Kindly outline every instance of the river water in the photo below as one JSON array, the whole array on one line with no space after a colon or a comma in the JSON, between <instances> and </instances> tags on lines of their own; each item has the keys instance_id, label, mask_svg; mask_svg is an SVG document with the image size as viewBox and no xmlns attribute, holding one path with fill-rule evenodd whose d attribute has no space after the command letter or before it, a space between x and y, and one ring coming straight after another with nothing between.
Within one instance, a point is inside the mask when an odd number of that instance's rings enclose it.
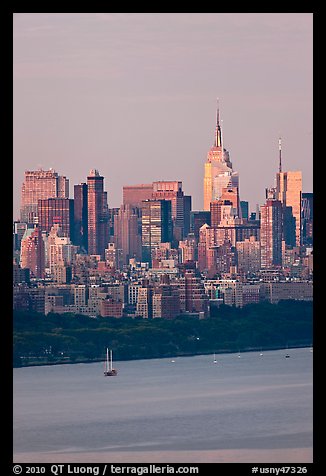
<instances>
[{"instance_id":1,"label":"river water","mask_svg":"<svg viewBox=\"0 0 326 476\"><path fill-rule=\"evenodd\" d=\"M212 355L132 361L114 362L119 374L114 377L104 377L102 363L55 365L14 369L13 386L13 445L15 462L141 462L145 463L156 462L276 462L312 462L313 402L313 354L309 348L287 350L291 358L285 358L286 350L244 353L217 355L215 364Z\"/></svg>"}]
</instances>

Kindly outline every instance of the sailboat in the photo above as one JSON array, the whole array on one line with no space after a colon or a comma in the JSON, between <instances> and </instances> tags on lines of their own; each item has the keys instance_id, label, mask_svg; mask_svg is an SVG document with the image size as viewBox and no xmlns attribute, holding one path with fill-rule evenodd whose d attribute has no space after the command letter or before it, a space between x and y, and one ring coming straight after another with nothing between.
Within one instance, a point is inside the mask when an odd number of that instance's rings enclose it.
<instances>
[{"instance_id":1,"label":"sailboat","mask_svg":"<svg viewBox=\"0 0 326 476\"><path fill-rule=\"evenodd\" d=\"M108 351L110 350L107 348L106 353L106 357L104 375L107 376L116 376L118 372L117 371L117 370L113 368L112 363L112 350Z\"/></svg>"},{"instance_id":2,"label":"sailboat","mask_svg":"<svg viewBox=\"0 0 326 476\"><path fill-rule=\"evenodd\" d=\"M214 352L214 358L213 363L217 363L216 355Z\"/></svg>"}]
</instances>

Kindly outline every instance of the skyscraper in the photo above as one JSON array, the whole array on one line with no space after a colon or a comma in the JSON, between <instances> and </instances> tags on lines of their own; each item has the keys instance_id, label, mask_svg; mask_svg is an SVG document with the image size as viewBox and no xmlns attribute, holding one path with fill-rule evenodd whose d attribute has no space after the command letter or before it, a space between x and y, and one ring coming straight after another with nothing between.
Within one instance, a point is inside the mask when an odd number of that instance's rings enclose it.
<instances>
[{"instance_id":1,"label":"skyscraper","mask_svg":"<svg viewBox=\"0 0 326 476\"><path fill-rule=\"evenodd\" d=\"M172 223L171 200L146 200L142 202L142 260L149 263L151 265L152 260L151 255L152 251L155 247L159 247L160 243L167 242L171 242L172 238Z\"/></svg>"},{"instance_id":2,"label":"skyscraper","mask_svg":"<svg viewBox=\"0 0 326 476\"><path fill-rule=\"evenodd\" d=\"M53 276L58 269L59 268L65 268L70 266L74 261L77 250L77 246L73 245L68 237L62 236L58 232L59 228L54 228L52 233L51 240L49 238L47 246L48 248L47 253L50 272Z\"/></svg>"},{"instance_id":3,"label":"skyscraper","mask_svg":"<svg viewBox=\"0 0 326 476\"><path fill-rule=\"evenodd\" d=\"M74 202L72 199L64 198L50 198L46 199L42 199L38 201L38 219L41 232L49 233L53 225L58 225L60 226L64 236L69 237L73 242L74 222Z\"/></svg>"},{"instance_id":4,"label":"skyscraper","mask_svg":"<svg viewBox=\"0 0 326 476\"><path fill-rule=\"evenodd\" d=\"M194 233L195 238L199 241L199 231L200 229L204 224L211 225L211 212L209 211L191 211L190 216L190 232Z\"/></svg>"},{"instance_id":5,"label":"skyscraper","mask_svg":"<svg viewBox=\"0 0 326 476\"><path fill-rule=\"evenodd\" d=\"M152 198L153 184L143 184L127 186L123 186L123 205L130 205L134 207L137 207L141 209L142 205L142 201L147 200Z\"/></svg>"},{"instance_id":6,"label":"skyscraper","mask_svg":"<svg viewBox=\"0 0 326 476\"><path fill-rule=\"evenodd\" d=\"M240 201L241 215L243 219L248 220L249 218L249 202L247 201Z\"/></svg>"},{"instance_id":7,"label":"skyscraper","mask_svg":"<svg viewBox=\"0 0 326 476\"><path fill-rule=\"evenodd\" d=\"M255 273L259 271L261 266L260 247L260 241L253 236L249 237L251 238L236 242L237 257L238 263L238 273L245 275L249 273Z\"/></svg>"},{"instance_id":8,"label":"skyscraper","mask_svg":"<svg viewBox=\"0 0 326 476\"><path fill-rule=\"evenodd\" d=\"M88 194L87 198L88 204L88 254L100 255L104 258L104 251L108 243L108 215L107 194L104 190L104 177L99 174L98 170L92 169L87 178L87 184Z\"/></svg>"},{"instance_id":9,"label":"skyscraper","mask_svg":"<svg viewBox=\"0 0 326 476\"><path fill-rule=\"evenodd\" d=\"M287 172L278 172L276 176L276 187L277 199L282 202L283 207L292 207L292 214L295 220L295 234L296 246L300 246L302 241L301 238L301 211L302 189L302 175L301 171L289 171Z\"/></svg>"},{"instance_id":10,"label":"skyscraper","mask_svg":"<svg viewBox=\"0 0 326 476\"><path fill-rule=\"evenodd\" d=\"M88 198L87 183L82 183L74 186L74 243L79 246L87 252L88 248L88 215L87 196Z\"/></svg>"},{"instance_id":11,"label":"skyscraper","mask_svg":"<svg viewBox=\"0 0 326 476\"><path fill-rule=\"evenodd\" d=\"M140 209L136 207L132 207L131 205L121 205L118 215L115 217L114 236L114 241L118 249L122 250L121 251L123 264L128 264L128 260L131 258L141 259L141 233L139 233L138 222L140 215Z\"/></svg>"},{"instance_id":12,"label":"skyscraper","mask_svg":"<svg viewBox=\"0 0 326 476\"><path fill-rule=\"evenodd\" d=\"M34 171L25 171L25 177L22 185L20 217L22 222L31 223L37 223L38 219L37 213L38 201L40 199L57 198L69 198L69 180L63 176L59 176L55 170L50 168L48 171L41 169Z\"/></svg>"},{"instance_id":13,"label":"skyscraper","mask_svg":"<svg viewBox=\"0 0 326 476\"><path fill-rule=\"evenodd\" d=\"M207 155L207 159L205 164L204 183L204 210L209 211L210 209L210 202L214 200L219 200L222 195L223 188L230 187L235 187L239 188L239 174L233 171L229 156L229 152L224 148L220 121L219 106L217 108L216 124L214 145L210 149Z\"/></svg>"},{"instance_id":14,"label":"skyscraper","mask_svg":"<svg viewBox=\"0 0 326 476\"><path fill-rule=\"evenodd\" d=\"M260 233L261 255L261 268L265 268L280 267L282 264L282 204L279 200L267 199L265 204L260 207L261 219Z\"/></svg>"},{"instance_id":15,"label":"skyscraper","mask_svg":"<svg viewBox=\"0 0 326 476\"><path fill-rule=\"evenodd\" d=\"M38 226L33 229L26 229L25 233L22 239L21 244L20 262L21 268L29 268L32 276L38 278L44 278L45 266L45 247L41 232Z\"/></svg>"},{"instance_id":16,"label":"skyscraper","mask_svg":"<svg viewBox=\"0 0 326 476\"><path fill-rule=\"evenodd\" d=\"M171 201L171 208L173 227L173 236L176 241L181 240L185 235L185 223L188 218L184 215L189 212L189 219L190 219L190 209L191 203L189 203L189 197L186 198L182 189L182 181L157 181L153 183L152 199L157 200L161 200L163 199Z\"/></svg>"},{"instance_id":17,"label":"skyscraper","mask_svg":"<svg viewBox=\"0 0 326 476\"><path fill-rule=\"evenodd\" d=\"M313 193L302 193L302 234L303 244L313 244Z\"/></svg>"}]
</instances>

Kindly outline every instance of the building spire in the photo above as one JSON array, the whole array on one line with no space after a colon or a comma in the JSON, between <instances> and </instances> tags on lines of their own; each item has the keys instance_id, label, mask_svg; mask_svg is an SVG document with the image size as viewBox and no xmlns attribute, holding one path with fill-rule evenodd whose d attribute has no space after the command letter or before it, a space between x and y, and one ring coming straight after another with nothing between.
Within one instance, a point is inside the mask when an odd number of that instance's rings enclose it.
<instances>
[{"instance_id":1,"label":"building spire","mask_svg":"<svg viewBox=\"0 0 326 476\"><path fill-rule=\"evenodd\" d=\"M217 103L216 118L216 125L219 125L220 120L219 113L219 98L217 98Z\"/></svg>"},{"instance_id":2,"label":"building spire","mask_svg":"<svg viewBox=\"0 0 326 476\"><path fill-rule=\"evenodd\" d=\"M215 141L215 147L221 147L222 145L222 135L220 123L220 119L219 102L219 98L217 98L217 102L216 119Z\"/></svg>"},{"instance_id":3,"label":"building spire","mask_svg":"<svg viewBox=\"0 0 326 476\"><path fill-rule=\"evenodd\" d=\"M281 141L281 137L279 137L279 173L283 172L282 171L282 150Z\"/></svg>"}]
</instances>

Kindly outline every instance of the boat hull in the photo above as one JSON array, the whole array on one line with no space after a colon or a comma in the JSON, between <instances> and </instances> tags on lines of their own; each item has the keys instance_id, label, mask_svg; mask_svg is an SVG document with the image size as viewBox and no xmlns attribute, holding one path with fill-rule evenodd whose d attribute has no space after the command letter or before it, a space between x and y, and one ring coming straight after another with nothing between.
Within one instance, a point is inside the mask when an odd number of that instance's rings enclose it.
<instances>
[{"instance_id":1,"label":"boat hull","mask_svg":"<svg viewBox=\"0 0 326 476\"><path fill-rule=\"evenodd\" d=\"M118 372L116 371L118 370L113 369L112 370L104 371L104 376L116 376Z\"/></svg>"}]
</instances>

